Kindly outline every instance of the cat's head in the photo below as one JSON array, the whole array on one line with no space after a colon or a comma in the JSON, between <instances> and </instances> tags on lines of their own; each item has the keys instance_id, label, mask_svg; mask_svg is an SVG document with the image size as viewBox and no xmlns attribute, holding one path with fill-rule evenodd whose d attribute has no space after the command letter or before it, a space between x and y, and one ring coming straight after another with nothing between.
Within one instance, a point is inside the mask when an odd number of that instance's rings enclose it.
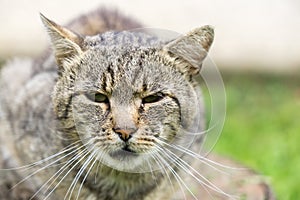
<instances>
[{"instance_id":1,"label":"cat's head","mask_svg":"<svg viewBox=\"0 0 300 200\"><path fill-rule=\"evenodd\" d=\"M213 41L213 29L209 26L198 28L186 34L168 42L164 42L155 37L139 32L110 32L92 36L82 36L49 20L42 16L43 21L50 35L58 68L58 78L53 95L53 102L56 115L63 125L66 137L78 139L90 153L104 163L119 170L130 170L137 169L148 163L150 159L160 160L161 152L168 153L170 149L188 142L193 139L192 136L186 136L186 132L194 132L201 131L202 117L201 96L193 77L199 73L203 61Z\"/></svg>"}]
</instances>

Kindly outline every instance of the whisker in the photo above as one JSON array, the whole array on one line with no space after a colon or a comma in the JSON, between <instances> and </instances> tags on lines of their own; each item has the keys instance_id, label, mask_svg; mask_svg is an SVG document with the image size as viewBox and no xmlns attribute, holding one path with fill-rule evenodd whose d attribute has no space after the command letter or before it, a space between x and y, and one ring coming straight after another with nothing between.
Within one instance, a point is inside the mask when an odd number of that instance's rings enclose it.
<instances>
[{"instance_id":1,"label":"whisker","mask_svg":"<svg viewBox=\"0 0 300 200\"><path fill-rule=\"evenodd\" d=\"M77 148L77 145L74 144L76 144L80 142L81 141L77 141L73 143L62 149L62 150L57 153L50 156L39 161L19 167L4 169L0 169L0 171L4 171L17 170L27 170L39 165L40 165L58 156L75 148ZM73 146L74 145L76 146Z\"/></svg>"},{"instance_id":2,"label":"whisker","mask_svg":"<svg viewBox=\"0 0 300 200\"><path fill-rule=\"evenodd\" d=\"M205 164L219 172L222 173L229 175L229 174L225 172L220 170L214 166L212 164L217 165L215 166L221 167L225 169L236 170L247 170L247 168L240 168L228 166L224 165L220 163L218 163L196 153L191 150L178 145L172 144L170 144L161 140L158 141L162 143L164 143L163 144L187 154L195 158L196 158L201 161ZM204 162L205 160L206 162ZM206 163L208 162L210 163Z\"/></svg>"},{"instance_id":3,"label":"whisker","mask_svg":"<svg viewBox=\"0 0 300 200\"><path fill-rule=\"evenodd\" d=\"M214 199L211 194L202 184L203 184L201 180L200 182L200 184L204 189L204 190L208 192L209 196L210 196ZM189 188L188 186L188 190L191 195L196 199L198 199L195 195ZM178 163L175 162L175 164L179 165L178 164ZM186 171L185 168L184 170ZM172 162L174 162L173 160ZM186 187L187 189L187 186Z\"/></svg>"},{"instance_id":4,"label":"whisker","mask_svg":"<svg viewBox=\"0 0 300 200\"><path fill-rule=\"evenodd\" d=\"M175 193L175 189L172 181L169 175L169 174L166 169L158 158L157 159L155 154L152 154L151 156L158 165L163 170L162 173L163 171L162 175L167 177L168 181L170 184L172 188L173 193Z\"/></svg>"},{"instance_id":5,"label":"whisker","mask_svg":"<svg viewBox=\"0 0 300 200\"><path fill-rule=\"evenodd\" d=\"M105 152L103 151L101 151L101 154L98 154L99 158L98 159L99 161L96 168L95 180L94 180L96 185L97 181L97 177L100 169L99 170L100 165L102 170L102 166L100 160L101 160L103 155Z\"/></svg>"},{"instance_id":6,"label":"whisker","mask_svg":"<svg viewBox=\"0 0 300 200\"><path fill-rule=\"evenodd\" d=\"M15 188L22 183L31 177L35 175L41 171L47 168L55 163L56 163L61 160L67 157L77 151L76 147L73 147L76 149L72 151L59 158L43 167L39 169L27 176L16 184L9 190L11 190ZM78 146L77 147L78 149Z\"/></svg>"},{"instance_id":7,"label":"whisker","mask_svg":"<svg viewBox=\"0 0 300 200\"><path fill-rule=\"evenodd\" d=\"M152 176L152 179L155 180L155 183L157 187L159 185L157 181L157 179L154 173L154 171L149 160L147 158L147 163L149 167L150 172ZM153 150L151 151L153 152L149 152L151 156L158 165L159 165L152 155L154 155Z\"/></svg>"},{"instance_id":8,"label":"whisker","mask_svg":"<svg viewBox=\"0 0 300 200\"><path fill-rule=\"evenodd\" d=\"M88 170L85 175L80 185L80 187L77 193L77 195L76 200L78 200L80 194L84 183L90 172L94 166L97 161L97 159L95 159L94 156L95 155L98 153L96 152L100 149L97 149L92 157L90 158L92 158L91 161L93 158L94 158L94 161L93 162ZM90 160L89 162L91 162Z\"/></svg>"},{"instance_id":9,"label":"whisker","mask_svg":"<svg viewBox=\"0 0 300 200\"><path fill-rule=\"evenodd\" d=\"M96 154L94 151L93 153L89 155L89 156L81 167L79 171L77 173L68 190L65 196L64 200L66 200L67 196L69 196L68 200L69 199L70 200L72 196L72 192L73 193L76 186L76 184L79 180L80 177L83 173L86 168L92 159L95 155ZM93 149L95 146L94 144L94 146Z\"/></svg>"},{"instance_id":10,"label":"whisker","mask_svg":"<svg viewBox=\"0 0 300 200\"><path fill-rule=\"evenodd\" d=\"M197 159L203 163L204 164L219 172L223 174L230 175L229 173L223 171L208 163L206 162L211 160L207 159L204 157L186 148L182 147L178 145L173 144L169 144L160 140L163 144L172 148L180 151ZM227 169L227 166L224 165L224 169L226 167ZM219 163L215 163L216 165ZM218 166L221 165L220 163Z\"/></svg>"},{"instance_id":11,"label":"whisker","mask_svg":"<svg viewBox=\"0 0 300 200\"><path fill-rule=\"evenodd\" d=\"M157 154L155 155L165 164L172 174L177 181L179 186L180 186L182 192L184 196L184 199L186 199L186 195L182 186L183 185L190 193L194 198L195 199L197 200L197 198L185 183L181 177L179 175L170 165L161 155Z\"/></svg>"},{"instance_id":12,"label":"whisker","mask_svg":"<svg viewBox=\"0 0 300 200\"><path fill-rule=\"evenodd\" d=\"M159 147L160 148L163 150L165 150L165 155L174 162L181 168L190 175L196 180L200 183L214 191L224 195L230 198L233 198L235 196L228 194L218 187L211 182L201 174L185 161L179 157L174 153L168 149ZM172 154L175 158L175 160L172 158ZM199 179L199 178L200 177L200 178L204 179L202 180ZM197 174L199 177L198 177L196 176ZM170 154L166 153L169 152ZM194 173L196 174L195 176L194 174Z\"/></svg>"},{"instance_id":13,"label":"whisker","mask_svg":"<svg viewBox=\"0 0 300 200\"><path fill-rule=\"evenodd\" d=\"M155 174L154 176L153 170L149 161L150 160L147 160L147 164L149 167L150 172L152 176L152 180L153 178L156 182ZM157 186L157 181L156 184Z\"/></svg>"},{"instance_id":14,"label":"whisker","mask_svg":"<svg viewBox=\"0 0 300 200\"><path fill-rule=\"evenodd\" d=\"M44 200L46 200L56 189L61 183L71 172L85 157L85 156L89 154L89 152L86 148L80 155L77 156L81 159L77 160L77 161L67 172L60 180L56 185L48 194L45 198ZM47 191L49 188L48 186ZM75 160L76 162L76 159Z\"/></svg>"},{"instance_id":15,"label":"whisker","mask_svg":"<svg viewBox=\"0 0 300 200\"><path fill-rule=\"evenodd\" d=\"M34 198L47 184L51 181L51 182L45 190L46 191L48 191L51 186L69 166L70 166L82 155L84 151L74 156L63 165L63 167L62 167L53 175L40 187L30 199L30 200ZM85 146L83 145L79 147L78 148L77 150L81 150L80 149ZM65 178L60 179L62 180Z\"/></svg>"}]
</instances>

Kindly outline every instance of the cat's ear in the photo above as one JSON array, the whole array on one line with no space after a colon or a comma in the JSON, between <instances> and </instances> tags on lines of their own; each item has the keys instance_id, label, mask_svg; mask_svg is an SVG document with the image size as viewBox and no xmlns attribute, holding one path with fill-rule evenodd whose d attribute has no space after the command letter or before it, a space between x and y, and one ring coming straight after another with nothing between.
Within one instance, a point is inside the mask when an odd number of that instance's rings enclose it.
<instances>
[{"instance_id":1,"label":"cat's ear","mask_svg":"<svg viewBox=\"0 0 300 200\"><path fill-rule=\"evenodd\" d=\"M165 53L167 53L178 66L184 73L188 73L190 75L194 75L198 74L201 68L203 60L205 59L213 41L214 37L214 30L212 27L207 25L193 30L189 32L185 35L181 36L165 45L163 49Z\"/></svg>"},{"instance_id":2,"label":"cat's ear","mask_svg":"<svg viewBox=\"0 0 300 200\"><path fill-rule=\"evenodd\" d=\"M51 39L52 45L54 50L55 56L57 63L60 67L63 67L64 62L68 62L81 55L83 51L83 46L84 38L78 34L66 28L59 25L45 17L43 14L40 14L41 19L46 28Z\"/></svg>"}]
</instances>

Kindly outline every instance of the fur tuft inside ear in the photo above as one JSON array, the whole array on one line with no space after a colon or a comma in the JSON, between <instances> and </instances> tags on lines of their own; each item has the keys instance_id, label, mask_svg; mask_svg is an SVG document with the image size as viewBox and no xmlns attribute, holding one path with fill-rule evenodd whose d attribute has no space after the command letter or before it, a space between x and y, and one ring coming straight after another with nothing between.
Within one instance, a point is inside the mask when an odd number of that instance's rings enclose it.
<instances>
[{"instance_id":1,"label":"fur tuft inside ear","mask_svg":"<svg viewBox=\"0 0 300 200\"><path fill-rule=\"evenodd\" d=\"M45 17L44 15L40 13L40 16L42 21L46 28L51 39L52 44L54 51L56 60L59 67L63 67L65 61L69 61L80 55L83 51L83 44L84 38L79 35L76 33L66 28L59 25Z\"/></svg>"},{"instance_id":2,"label":"fur tuft inside ear","mask_svg":"<svg viewBox=\"0 0 300 200\"><path fill-rule=\"evenodd\" d=\"M184 73L187 73L191 75L195 75L198 74L201 68L203 60L204 60L212 44L214 36L214 29L210 26L207 25L193 30L186 34L172 41L165 45L163 49L165 53L166 53L177 62L178 65Z\"/></svg>"}]
</instances>

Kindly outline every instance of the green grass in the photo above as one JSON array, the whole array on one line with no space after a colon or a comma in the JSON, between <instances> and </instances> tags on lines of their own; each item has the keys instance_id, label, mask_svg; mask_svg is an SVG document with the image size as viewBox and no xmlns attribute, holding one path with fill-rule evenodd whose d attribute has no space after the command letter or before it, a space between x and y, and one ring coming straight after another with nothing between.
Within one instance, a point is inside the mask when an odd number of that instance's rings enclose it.
<instances>
[{"instance_id":1,"label":"green grass","mask_svg":"<svg viewBox=\"0 0 300 200\"><path fill-rule=\"evenodd\" d=\"M300 178L300 76L284 76L253 74L249 75L245 74L223 74L227 98L227 114L224 128L221 136L214 150L220 154L233 158L263 174L268 178L278 198L282 200L289 200L300 199L300 192L299 188Z\"/></svg>"}]
</instances>

